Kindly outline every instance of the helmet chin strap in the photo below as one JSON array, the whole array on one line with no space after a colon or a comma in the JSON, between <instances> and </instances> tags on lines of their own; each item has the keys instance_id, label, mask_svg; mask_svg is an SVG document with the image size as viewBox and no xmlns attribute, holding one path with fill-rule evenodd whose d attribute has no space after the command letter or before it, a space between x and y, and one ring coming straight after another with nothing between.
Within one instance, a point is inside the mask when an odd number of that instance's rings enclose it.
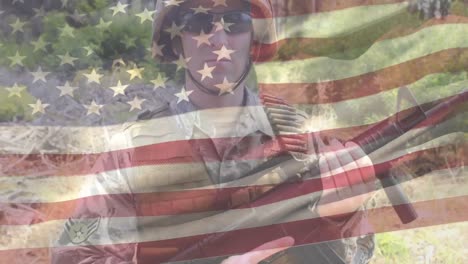
<instances>
[{"instance_id":1,"label":"helmet chin strap","mask_svg":"<svg viewBox=\"0 0 468 264\"><path fill-rule=\"evenodd\" d=\"M212 95L220 96L224 96L230 93L226 93L220 94L217 92L204 86L204 85L194 78L194 77L190 71L191 70L187 70L189 77L202 92ZM232 88L232 92L233 91L239 87L241 83L245 80L249 73L252 65L252 60L251 62L250 58L247 66L242 74L236 82L235 81L236 85Z\"/></svg>"}]
</instances>

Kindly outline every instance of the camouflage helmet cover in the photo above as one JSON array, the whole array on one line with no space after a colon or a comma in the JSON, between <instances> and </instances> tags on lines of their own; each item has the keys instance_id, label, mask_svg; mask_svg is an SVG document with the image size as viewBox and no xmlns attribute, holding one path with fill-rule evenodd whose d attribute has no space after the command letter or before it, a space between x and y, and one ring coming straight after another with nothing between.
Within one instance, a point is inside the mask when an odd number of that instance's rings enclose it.
<instances>
[{"instance_id":1,"label":"camouflage helmet cover","mask_svg":"<svg viewBox=\"0 0 468 264\"><path fill-rule=\"evenodd\" d=\"M251 57L253 61L266 61L275 55L277 48L275 40L276 38L276 30L273 18L273 11L270 0L239 0L241 1L249 3L253 20L253 34L254 38L251 48ZM169 35L164 31L170 24L168 25L171 16L174 16L177 6L173 5L166 6L166 1L159 0L156 4L156 16L153 25L152 50L152 54L155 59L159 59L163 62L170 62L178 59L177 55L173 52L172 41ZM190 0L179 1L181 2L190 1ZM235 0L227 0L227 2L233 1Z\"/></svg>"}]
</instances>

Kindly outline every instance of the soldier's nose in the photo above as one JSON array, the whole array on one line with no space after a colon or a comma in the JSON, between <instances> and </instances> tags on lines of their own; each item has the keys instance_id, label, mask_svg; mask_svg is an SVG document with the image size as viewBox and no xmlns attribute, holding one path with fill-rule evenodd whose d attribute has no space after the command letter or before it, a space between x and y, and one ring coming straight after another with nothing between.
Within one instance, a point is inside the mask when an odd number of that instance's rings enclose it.
<instances>
[{"instance_id":1,"label":"soldier's nose","mask_svg":"<svg viewBox=\"0 0 468 264\"><path fill-rule=\"evenodd\" d=\"M212 46L217 47L219 47L218 48L228 44L228 34L227 34L223 24L222 23L218 21L219 22L215 22L213 27L210 33L214 35L210 39Z\"/></svg>"}]
</instances>

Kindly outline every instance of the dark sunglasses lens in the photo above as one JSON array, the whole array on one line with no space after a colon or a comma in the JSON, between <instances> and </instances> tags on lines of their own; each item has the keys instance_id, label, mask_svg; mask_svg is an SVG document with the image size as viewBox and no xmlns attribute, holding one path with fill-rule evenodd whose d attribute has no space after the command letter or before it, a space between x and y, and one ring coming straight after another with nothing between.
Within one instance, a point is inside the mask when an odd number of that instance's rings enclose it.
<instances>
[{"instance_id":1,"label":"dark sunglasses lens","mask_svg":"<svg viewBox=\"0 0 468 264\"><path fill-rule=\"evenodd\" d=\"M199 34L203 31L207 33L211 31L213 25L212 24L213 18L211 15L207 14L198 14L188 13L182 16L182 22L185 26L184 25L184 30L188 32Z\"/></svg>"},{"instance_id":2,"label":"dark sunglasses lens","mask_svg":"<svg viewBox=\"0 0 468 264\"><path fill-rule=\"evenodd\" d=\"M225 24L229 25L227 33L243 33L247 32L251 30L252 22L252 20L251 15L245 12L235 12L224 15L224 20Z\"/></svg>"}]
</instances>

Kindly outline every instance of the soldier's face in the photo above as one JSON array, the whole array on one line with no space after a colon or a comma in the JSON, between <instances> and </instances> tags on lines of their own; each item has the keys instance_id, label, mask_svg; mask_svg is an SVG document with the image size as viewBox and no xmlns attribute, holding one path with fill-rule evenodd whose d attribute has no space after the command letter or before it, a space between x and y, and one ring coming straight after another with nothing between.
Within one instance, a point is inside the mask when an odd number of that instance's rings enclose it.
<instances>
[{"instance_id":1,"label":"soldier's face","mask_svg":"<svg viewBox=\"0 0 468 264\"><path fill-rule=\"evenodd\" d=\"M227 6L221 4L213 7L213 0L208 1L190 1L190 5L184 6L181 17L186 26L181 39L185 59L191 58L187 64L189 70L195 79L209 89L218 90L217 85L224 83L234 83L239 80L247 68L249 60L252 37L252 25L249 7L242 2L233 0L226 0ZM208 8L207 13L196 11L200 6Z\"/></svg>"}]
</instances>

